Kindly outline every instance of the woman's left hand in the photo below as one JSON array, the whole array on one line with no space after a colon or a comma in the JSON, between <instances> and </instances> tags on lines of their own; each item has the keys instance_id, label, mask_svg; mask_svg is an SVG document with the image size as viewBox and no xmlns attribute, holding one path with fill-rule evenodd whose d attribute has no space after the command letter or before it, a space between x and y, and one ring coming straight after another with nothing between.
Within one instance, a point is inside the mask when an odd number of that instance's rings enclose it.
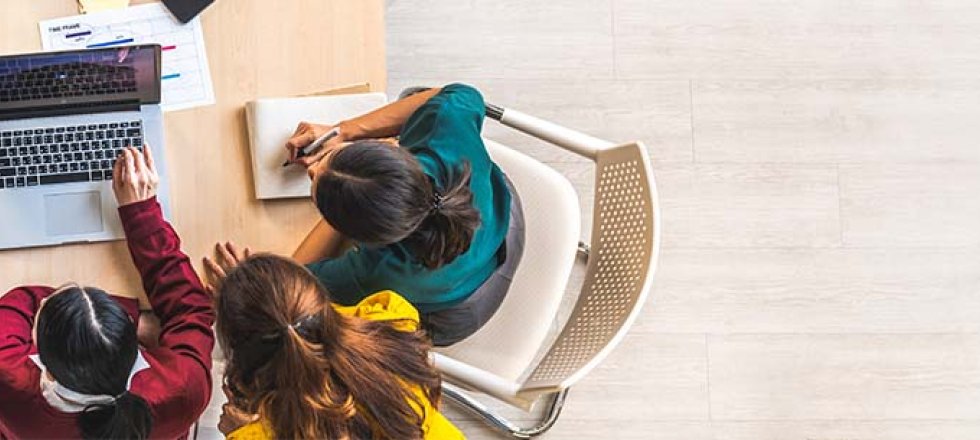
<instances>
[{"instance_id":1,"label":"woman's left hand","mask_svg":"<svg viewBox=\"0 0 980 440\"><path fill-rule=\"evenodd\" d=\"M235 398L226 384L222 388L227 400L222 406L222 413L219 420L218 427L219 431L226 436L243 426L258 420L258 415L249 413L243 410L234 404Z\"/></svg>"},{"instance_id":2,"label":"woman's left hand","mask_svg":"<svg viewBox=\"0 0 980 440\"><path fill-rule=\"evenodd\" d=\"M237 247L233 242L215 244L215 255L214 259L205 256L203 260L208 281L208 290L214 295L227 274L229 272L239 264L251 255L251 251L248 247L242 248Z\"/></svg>"},{"instance_id":3,"label":"woman's left hand","mask_svg":"<svg viewBox=\"0 0 980 440\"><path fill-rule=\"evenodd\" d=\"M246 412L229 402L222 405L222 413L219 419L218 428L220 432L226 436L240 428L259 419L258 416Z\"/></svg>"}]
</instances>

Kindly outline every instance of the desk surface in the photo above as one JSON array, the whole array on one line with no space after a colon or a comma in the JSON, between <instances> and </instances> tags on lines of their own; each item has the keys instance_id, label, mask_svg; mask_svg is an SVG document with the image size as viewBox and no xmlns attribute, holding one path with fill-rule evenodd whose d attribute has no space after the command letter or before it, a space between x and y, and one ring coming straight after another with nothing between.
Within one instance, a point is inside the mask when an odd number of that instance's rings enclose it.
<instances>
[{"instance_id":1,"label":"desk surface","mask_svg":"<svg viewBox=\"0 0 980 440\"><path fill-rule=\"evenodd\" d=\"M383 4L382 0L294 0L275 2L264 0L218 0L201 15L217 104L165 114L166 148L172 197L172 221L183 241L183 249L201 269L200 258L208 254L216 241L232 240L259 250L289 254L320 217L309 200L256 201L253 194L243 103L258 97L294 96L354 83L370 82L372 90L385 91ZM24 284L59 285L69 280L129 296L142 296L142 288L123 241L18 250L0 251L0 295L13 286ZM74 0L4 2L0 9L0 54L39 51L41 47L37 21L79 13Z\"/></svg>"}]
</instances>

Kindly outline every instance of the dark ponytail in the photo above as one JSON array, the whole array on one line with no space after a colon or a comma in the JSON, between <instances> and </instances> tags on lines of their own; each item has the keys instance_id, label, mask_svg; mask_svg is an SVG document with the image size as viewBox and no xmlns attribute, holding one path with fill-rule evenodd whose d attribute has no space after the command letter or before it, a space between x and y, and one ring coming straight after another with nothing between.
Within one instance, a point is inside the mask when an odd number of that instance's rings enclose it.
<instances>
[{"instance_id":1,"label":"dark ponytail","mask_svg":"<svg viewBox=\"0 0 980 440\"><path fill-rule=\"evenodd\" d=\"M124 309L104 291L88 287L69 286L50 296L41 309L37 319L37 344L41 361L57 382L68 389L84 394L118 396L111 404L91 405L78 415L77 423L84 439L117 438L140 439L148 438L152 425L152 417L148 404L140 397L129 393L126 389L130 372L138 356L138 343L135 325Z\"/></svg>"},{"instance_id":2,"label":"dark ponytail","mask_svg":"<svg viewBox=\"0 0 980 440\"><path fill-rule=\"evenodd\" d=\"M127 391L118 396L113 404L101 405L89 405L78 417L78 425L84 439L144 439L148 437L152 423L152 419L149 407L143 399Z\"/></svg>"},{"instance_id":3,"label":"dark ponytail","mask_svg":"<svg viewBox=\"0 0 980 440\"><path fill-rule=\"evenodd\" d=\"M434 191L431 211L422 221L413 233L404 240L405 244L426 268L435 269L449 263L468 250L480 221L479 211L473 206L473 195L470 189L471 168L468 162L459 170L449 170L449 176L442 192Z\"/></svg>"},{"instance_id":4,"label":"dark ponytail","mask_svg":"<svg viewBox=\"0 0 980 440\"><path fill-rule=\"evenodd\" d=\"M473 195L470 189L471 167L467 162L459 169L444 169L440 172L445 178L436 182L423 172L418 159L405 149L386 142L370 140L354 142L331 156L324 172L319 175L314 183L315 202L325 220L338 231L356 241L370 245L388 245L401 242L405 247L421 264L430 269L436 269L449 263L468 250L476 230L480 224L480 213L473 205Z\"/></svg>"}]
</instances>

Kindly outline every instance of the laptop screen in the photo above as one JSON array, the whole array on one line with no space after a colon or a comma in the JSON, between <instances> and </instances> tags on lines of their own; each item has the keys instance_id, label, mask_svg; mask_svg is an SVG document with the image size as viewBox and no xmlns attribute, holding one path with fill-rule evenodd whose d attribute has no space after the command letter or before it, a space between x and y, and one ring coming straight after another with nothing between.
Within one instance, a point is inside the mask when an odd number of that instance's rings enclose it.
<instances>
[{"instance_id":1,"label":"laptop screen","mask_svg":"<svg viewBox=\"0 0 980 440\"><path fill-rule=\"evenodd\" d=\"M45 109L54 107L69 108L73 107L90 108L105 104L133 103L150 104L160 102L160 45L139 45L60 52L40 53L0 57L0 112L7 113L23 110Z\"/></svg>"}]
</instances>

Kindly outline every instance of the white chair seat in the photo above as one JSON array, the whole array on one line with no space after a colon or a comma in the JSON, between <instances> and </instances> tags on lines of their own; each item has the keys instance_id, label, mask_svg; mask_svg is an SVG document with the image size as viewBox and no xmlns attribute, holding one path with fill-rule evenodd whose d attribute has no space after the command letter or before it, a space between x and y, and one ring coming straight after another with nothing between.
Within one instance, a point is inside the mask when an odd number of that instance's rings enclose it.
<instances>
[{"instance_id":1,"label":"white chair seat","mask_svg":"<svg viewBox=\"0 0 980 440\"><path fill-rule=\"evenodd\" d=\"M498 310L485 326L465 340L437 352L492 374L517 385L549 335L552 320L540 318L555 316L562 299L575 260L581 227L580 209L576 192L568 180L553 169L515 150L490 140L485 140L491 156L509 177L520 197L525 215L525 245L523 255L507 295Z\"/></svg>"}]
</instances>

